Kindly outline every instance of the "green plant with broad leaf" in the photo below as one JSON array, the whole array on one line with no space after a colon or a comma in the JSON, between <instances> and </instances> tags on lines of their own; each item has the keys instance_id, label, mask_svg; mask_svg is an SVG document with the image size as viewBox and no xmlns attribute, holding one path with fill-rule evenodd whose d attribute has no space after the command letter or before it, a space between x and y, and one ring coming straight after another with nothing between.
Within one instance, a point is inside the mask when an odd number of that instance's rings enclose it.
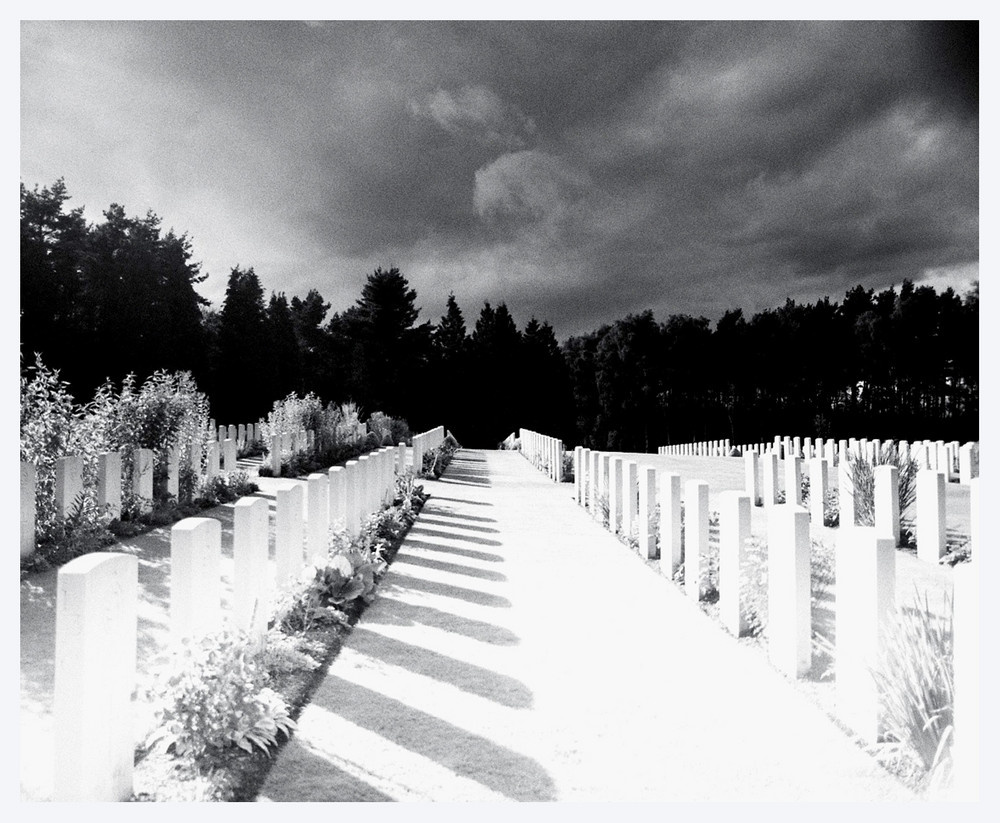
<instances>
[{"instance_id":1,"label":"green plant with broad leaf","mask_svg":"<svg viewBox=\"0 0 1000 823\"><path fill-rule=\"evenodd\" d=\"M266 665L260 658L261 645L251 642L245 634L224 632L185 642L168 668L160 674L150 692L156 704L157 727L146 741L149 748L162 748L177 755L200 760L213 753L236 747L252 754L255 749L268 753L281 734L290 735L296 727L283 698L267 686L269 676Z\"/></svg>"}]
</instances>

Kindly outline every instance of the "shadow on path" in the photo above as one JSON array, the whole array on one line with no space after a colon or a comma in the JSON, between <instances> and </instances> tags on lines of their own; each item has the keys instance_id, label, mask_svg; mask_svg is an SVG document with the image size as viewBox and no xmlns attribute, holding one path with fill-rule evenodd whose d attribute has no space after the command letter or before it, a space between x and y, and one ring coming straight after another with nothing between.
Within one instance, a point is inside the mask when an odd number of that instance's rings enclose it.
<instances>
[{"instance_id":1,"label":"shadow on path","mask_svg":"<svg viewBox=\"0 0 1000 823\"><path fill-rule=\"evenodd\" d=\"M499 547L503 545L501 542L493 539L468 535L458 535L445 531L427 528L422 525L423 521L419 518L410 531L419 537L434 537L458 540L479 545Z\"/></svg>"},{"instance_id":2,"label":"shadow on path","mask_svg":"<svg viewBox=\"0 0 1000 823\"><path fill-rule=\"evenodd\" d=\"M493 518L470 515L464 513L460 513L438 506L432 506L433 510L429 517L444 518L451 520L463 520L478 523L496 523L497 521ZM434 497L431 499L435 502L447 499L445 498ZM456 524L448 523L449 526L454 525L460 528L463 526Z\"/></svg>"},{"instance_id":3,"label":"shadow on path","mask_svg":"<svg viewBox=\"0 0 1000 823\"><path fill-rule=\"evenodd\" d=\"M503 562L505 558L496 554L453 546L447 546L417 539L410 539L408 535L405 546L410 547L417 548L465 557L470 559L481 560L489 562Z\"/></svg>"},{"instance_id":4,"label":"shadow on path","mask_svg":"<svg viewBox=\"0 0 1000 823\"><path fill-rule=\"evenodd\" d=\"M385 591L390 594L407 589L448 597L488 607L499 608L511 608L511 602L505 597L477 590L425 579L407 574L397 569L391 580L387 577L382 584Z\"/></svg>"},{"instance_id":5,"label":"shadow on path","mask_svg":"<svg viewBox=\"0 0 1000 823\"><path fill-rule=\"evenodd\" d=\"M407 554L401 558L407 564L475 578L497 582L506 582L507 576L491 569L485 569L437 560L417 555Z\"/></svg>"},{"instance_id":6,"label":"shadow on path","mask_svg":"<svg viewBox=\"0 0 1000 823\"><path fill-rule=\"evenodd\" d=\"M429 649L412 645L357 625L352 632L352 646L365 655L382 661L386 663L453 686L463 691L511 708L530 708L532 704L532 695L529 689L517 679Z\"/></svg>"},{"instance_id":7,"label":"shadow on path","mask_svg":"<svg viewBox=\"0 0 1000 823\"><path fill-rule=\"evenodd\" d=\"M443 515L436 511L431 514L420 517L420 523L424 525L438 526L465 530L479 533L498 534L499 530L491 527L452 522L447 519L437 519ZM464 537L464 535L456 535L456 537Z\"/></svg>"},{"instance_id":8,"label":"shadow on path","mask_svg":"<svg viewBox=\"0 0 1000 823\"><path fill-rule=\"evenodd\" d=\"M313 702L358 726L365 728L406 749L436 762L457 774L475 781L513 800L524 801L548 801L556 799L555 787L551 778L541 765L531 758L513 751L485 737L475 734L378 692L338 677L334 668L327 677L322 691Z\"/></svg>"},{"instance_id":9,"label":"shadow on path","mask_svg":"<svg viewBox=\"0 0 1000 823\"><path fill-rule=\"evenodd\" d=\"M422 625L457 634L486 644L507 646L519 644L520 640L516 634L507 628L484 621L477 620L425 605L412 603L390 596L388 591L380 591L378 598L379 607L365 614L364 623L407 626Z\"/></svg>"},{"instance_id":10,"label":"shadow on path","mask_svg":"<svg viewBox=\"0 0 1000 823\"><path fill-rule=\"evenodd\" d=\"M428 502L433 502L442 501L464 505L487 506L492 506L493 504L487 501L476 501L464 499L448 497L432 494ZM436 482L441 482L440 480Z\"/></svg>"}]
</instances>

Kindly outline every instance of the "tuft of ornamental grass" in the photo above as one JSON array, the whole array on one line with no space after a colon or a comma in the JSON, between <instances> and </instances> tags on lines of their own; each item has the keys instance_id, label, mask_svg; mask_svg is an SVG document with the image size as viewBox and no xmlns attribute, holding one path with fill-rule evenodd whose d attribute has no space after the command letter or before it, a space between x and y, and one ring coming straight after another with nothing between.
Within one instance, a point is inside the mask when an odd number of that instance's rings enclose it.
<instances>
[{"instance_id":1,"label":"tuft of ornamental grass","mask_svg":"<svg viewBox=\"0 0 1000 823\"><path fill-rule=\"evenodd\" d=\"M857 524L863 526L875 526L874 490L875 486L875 467L881 465L894 465L898 471L898 492L900 517L904 517L916 500L916 481L919 465L915 459L905 459L894 444L882 449L881 453L871 461L863 457L849 455L850 470L850 479L854 492L854 502Z\"/></svg>"},{"instance_id":2,"label":"tuft of ornamental grass","mask_svg":"<svg viewBox=\"0 0 1000 823\"><path fill-rule=\"evenodd\" d=\"M951 767L951 739L953 728L953 600L946 596L944 617L937 615L930 608L925 591L922 604L918 592L911 606L896 609L886 620L886 638L880 658L880 670L873 672L881 697L886 737L902 745L916 757L926 771L928 786L947 782Z\"/></svg>"}]
</instances>

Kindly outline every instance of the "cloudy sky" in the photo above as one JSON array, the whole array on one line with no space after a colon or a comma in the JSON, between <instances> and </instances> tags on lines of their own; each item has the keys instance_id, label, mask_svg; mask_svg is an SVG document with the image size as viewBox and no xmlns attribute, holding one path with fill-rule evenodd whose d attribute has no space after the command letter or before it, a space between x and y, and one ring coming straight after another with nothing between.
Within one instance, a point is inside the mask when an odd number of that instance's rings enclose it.
<instances>
[{"instance_id":1,"label":"cloudy sky","mask_svg":"<svg viewBox=\"0 0 1000 823\"><path fill-rule=\"evenodd\" d=\"M649 307L660 320L679 311L716 319L729 307L749 312L794 300L839 299L855 283L878 289L909 279L965 288L978 274L978 52L967 28L908 23L655 22L651 23L137 22L21 22L21 181L30 188L64 177L72 200L94 222L112 202L139 216L151 208L167 226L188 234L208 279L198 290L220 307L232 266L253 266L267 292L303 295L314 287L339 311L356 301L366 276L377 266L398 266L417 290L422 319L437 321L452 290L471 327L484 301L507 303L520 326L533 316L550 321L561 339Z\"/></svg>"}]
</instances>

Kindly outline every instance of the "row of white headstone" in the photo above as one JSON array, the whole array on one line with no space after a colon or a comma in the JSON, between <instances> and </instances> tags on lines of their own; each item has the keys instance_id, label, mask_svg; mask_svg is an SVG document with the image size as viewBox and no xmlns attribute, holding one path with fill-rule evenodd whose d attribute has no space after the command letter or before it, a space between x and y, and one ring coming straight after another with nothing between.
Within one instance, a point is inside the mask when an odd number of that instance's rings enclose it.
<instances>
[{"instance_id":1,"label":"row of white headstone","mask_svg":"<svg viewBox=\"0 0 1000 823\"><path fill-rule=\"evenodd\" d=\"M946 473L932 469L919 469L916 474L915 533L918 557L936 564L947 551L946 510ZM829 490L829 463L826 458L815 457L807 461L795 456L783 460L785 502L802 505L802 469L808 466L809 486L809 511L812 522L818 525L824 524L827 494ZM879 536L890 539L896 548L901 545L901 514L899 500L899 471L895 465L874 465L874 526ZM774 505L779 500L778 455L770 451L759 457L752 451L744 454L745 474L745 490L755 505ZM838 482L839 524L845 526L859 526L851 463L843 462L837 467ZM978 517L979 485L978 477L969 481L972 512L970 538L973 548L978 542Z\"/></svg>"},{"instance_id":2,"label":"row of white headstone","mask_svg":"<svg viewBox=\"0 0 1000 823\"><path fill-rule=\"evenodd\" d=\"M220 444L228 439L236 440L238 448L242 448L251 442L264 439L264 422L223 426L217 426L217 439ZM209 432L216 432L215 419L209 421Z\"/></svg>"},{"instance_id":3,"label":"row of white headstone","mask_svg":"<svg viewBox=\"0 0 1000 823\"><path fill-rule=\"evenodd\" d=\"M308 477L306 483L277 490L274 523L274 564L269 563L269 503L266 497L246 496L233 504L233 611L227 617L222 607L221 558L221 521L207 517L187 518L171 528L169 623L173 643L196 639L227 626L258 638L265 633L275 590L293 586L309 562L327 556L331 529L345 528L352 536L360 532L369 514L392 502L396 475L406 471L406 446L386 447ZM137 620L137 557L126 553L104 552L87 554L62 566L57 577L54 716L55 748L54 800L108 801L129 799L132 789L134 747L131 698L136 682Z\"/></svg>"},{"instance_id":4,"label":"row of white headstone","mask_svg":"<svg viewBox=\"0 0 1000 823\"><path fill-rule=\"evenodd\" d=\"M412 436L414 474L419 475L422 470L424 454L429 453L443 444L446 436L445 428L442 425L426 431Z\"/></svg>"},{"instance_id":5,"label":"row of white headstone","mask_svg":"<svg viewBox=\"0 0 1000 823\"><path fill-rule=\"evenodd\" d=\"M204 443L192 442L185 447L175 444L166 450L167 474L167 493L178 498L181 458L186 458L195 476L210 480L222 473L236 472L238 449L261 436L261 424L242 425L218 428L218 441L210 437ZM81 455L57 457L54 492L57 515L63 518L68 517L84 489L84 461ZM122 481L122 455L118 452L100 453L97 458L98 480L96 495L97 505L116 519L121 513ZM21 461L20 553L23 558L35 549L36 515L37 471L34 464ZM151 510L153 502L153 477L154 451L149 449L134 449L133 454L131 489L145 511ZM275 436L272 440L272 461L277 461L276 476L280 474L281 458L313 445L313 432L302 430ZM215 432L213 420L208 431Z\"/></svg>"},{"instance_id":6,"label":"row of white headstone","mask_svg":"<svg viewBox=\"0 0 1000 823\"><path fill-rule=\"evenodd\" d=\"M562 482L563 470L563 444L561 440L529 430L523 428L519 430L521 454L528 459L531 464L544 473L552 480L558 483Z\"/></svg>"},{"instance_id":7,"label":"row of white headstone","mask_svg":"<svg viewBox=\"0 0 1000 823\"><path fill-rule=\"evenodd\" d=\"M609 531L638 537L638 549L646 559L657 558L672 576L683 564L686 593L696 600L702 597L701 579L706 565L710 536L709 485L695 478L682 484L681 475L578 446L574 451L576 501L602 523L606 500ZM844 526L838 530L836 548L835 664L837 713L843 722L865 741L875 742L885 726L875 675L886 638L887 620L894 606L896 542L874 527ZM769 659L777 669L793 679L805 675L812 667L811 567L810 513L795 502L767 504L767 639ZM954 569L954 759L963 790L971 790L978 767L979 670L978 665L979 623L978 568L973 562ZM719 617L724 627L736 637L746 631L745 607L740 598L746 543L751 537L751 494L728 489L719 495L718 530L719 555L718 566ZM659 502L659 551L652 527L652 513ZM973 519L978 520L978 480L973 481Z\"/></svg>"},{"instance_id":8,"label":"row of white headstone","mask_svg":"<svg viewBox=\"0 0 1000 823\"><path fill-rule=\"evenodd\" d=\"M788 437L776 436L771 443L747 443L733 447L729 439L698 442L658 447L658 454L670 456L707 456L712 457L745 455L752 452L759 455L774 453L781 459L792 456L808 460L823 456L833 468L848 460L848 456L865 459L872 463L880 462L893 447L902 460L915 459L920 467L944 472L947 483L956 480L964 484L979 476L979 442L968 442L961 446L958 441L900 441L872 439L835 439Z\"/></svg>"}]
</instances>

